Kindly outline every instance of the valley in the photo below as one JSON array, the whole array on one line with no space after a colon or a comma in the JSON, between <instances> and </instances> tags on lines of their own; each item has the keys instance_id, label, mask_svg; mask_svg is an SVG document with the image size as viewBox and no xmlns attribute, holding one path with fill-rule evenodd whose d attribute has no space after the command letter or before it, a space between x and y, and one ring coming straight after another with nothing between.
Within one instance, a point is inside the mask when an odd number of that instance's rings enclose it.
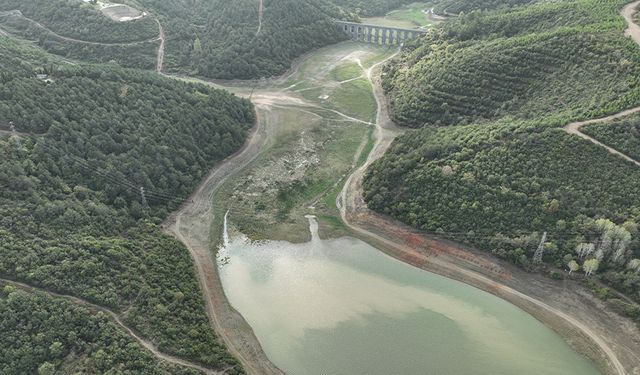
<instances>
[{"instance_id":1,"label":"valley","mask_svg":"<svg viewBox=\"0 0 640 375\"><path fill-rule=\"evenodd\" d=\"M636 62L640 60L640 28L635 23L636 3L608 0L596 14L593 0L569 0L553 3L518 1L436 2L329 0L205 2L196 5L140 0L97 17L104 9L87 4L56 16L39 0L0 3L0 213L0 311L8 337L0 345L2 373L105 373L117 368L140 373L311 374L465 373L640 374L638 210L640 150ZM425 35L398 48L348 41L332 18L399 27L430 29ZM55 310L74 318L75 327L62 334L71 320L52 325ZM69 24L72 17L83 17L101 33ZM100 325L91 335L76 328ZM35 306L43 314L30 314L26 306Z\"/></svg>"}]
</instances>

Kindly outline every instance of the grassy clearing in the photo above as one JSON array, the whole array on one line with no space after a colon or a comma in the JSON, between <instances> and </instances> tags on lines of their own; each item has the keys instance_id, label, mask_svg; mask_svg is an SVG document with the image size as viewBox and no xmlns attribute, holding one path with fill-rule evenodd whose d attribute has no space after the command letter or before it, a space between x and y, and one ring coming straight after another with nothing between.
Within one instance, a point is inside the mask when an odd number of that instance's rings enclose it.
<instances>
[{"instance_id":1,"label":"grassy clearing","mask_svg":"<svg viewBox=\"0 0 640 375\"><path fill-rule=\"evenodd\" d=\"M362 78L356 80L341 84L327 100L329 105L335 109L348 115L366 121L372 121L375 115L376 109L376 104L371 85L367 79Z\"/></svg>"},{"instance_id":2,"label":"grassy clearing","mask_svg":"<svg viewBox=\"0 0 640 375\"><path fill-rule=\"evenodd\" d=\"M234 226L254 240L271 239L301 242L311 239L305 214L316 214L320 223L320 233L323 238L341 236L349 233L342 224L335 202L344 182L353 169L364 161L373 144L373 126L351 121L326 109L333 109L367 121L375 117L376 106L369 82L365 78L338 85L335 79L352 78L357 68L362 75L362 69L354 62L356 58L372 63L385 57L389 50L372 46L344 43L318 52L300 65L298 74L286 83L288 88L294 82L300 82L290 91L323 108L275 108L260 113L268 128L268 142L262 153L247 167L223 186L214 197L214 207L217 220L213 235L219 238L221 220L227 208L231 208L230 219ZM308 89L296 93L295 89ZM327 99L319 99L326 94Z\"/></svg>"},{"instance_id":3,"label":"grassy clearing","mask_svg":"<svg viewBox=\"0 0 640 375\"><path fill-rule=\"evenodd\" d=\"M340 65L335 68L331 71L330 75L332 79L339 82L347 80L356 78L362 76L363 74L362 68L356 63L348 63L346 64Z\"/></svg>"},{"instance_id":4,"label":"grassy clearing","mask_svg":"<svg viewBox=\"0 0 640 375\"><path fill-rule=\"evenodd\" d=\"M402 7L388 13L383 17L378 17L362 18L363 23L385 26L403 28L415 28L429 26L431 23L424 11L430 8L432 4L425 2L416 2Z\"/></svg>"}]
</instances>

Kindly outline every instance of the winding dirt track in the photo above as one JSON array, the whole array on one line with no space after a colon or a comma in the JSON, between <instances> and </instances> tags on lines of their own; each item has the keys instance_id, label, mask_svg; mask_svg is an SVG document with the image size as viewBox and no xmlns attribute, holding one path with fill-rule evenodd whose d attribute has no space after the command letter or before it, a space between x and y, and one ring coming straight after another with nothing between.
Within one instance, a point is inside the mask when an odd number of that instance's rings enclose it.
<instances>
[{"instance_id":1,"label":"winding dirt track","mask_svg":"<svg viewBox=\"0 0 640 375\"><path fill-rule=\"evenodd\" d=\"M209 229L212 212L212 196L221 185L237 171L243 168L258 155L264 144L267 119L259 119L256 126L241 150L218 165L208 176L187 202L169 218L165 229L185 244L192 256L204 297L207 313L215 330L224 341L231 353L237 357L250 374L281 374L282 372L269 361L258 345L247 323L230 331L230 323L221 321L223 316L234 316L235 321L243 321L242 317L230 307L224 295L209 246ZM366 168L386 151L395 137L403 132L389 118L384 95L377 79L373 79L374 71L383 61L368 70L366 75L374 84L374 93L378 106L376 126L376 143L365 164L349 177L337 202L344 222L354 232L401 254L409 254L420 259L420 254L389 233L396 225L367 210L362 198L362 179ZM519 306L525 301L563 320L583 333L600 348L617 374L622 375L628 374L612 348L585 324L560 310L478 273L441 258L431 257L419 260L424 267L427 262L431 270L495 293ZM72 296L62 295L46 291L52 295L107 313L138 342L158 357L168 362L193 368L211 374L218 372L160 352L149 342L138 336L121 321L118 315L109 310ZM159 37L141 41L122 43L108 43L90 42L61 36L37 22L26 17L18 10L19 15L60 39L73 42L97 45L114 45L127 46L159 41L156 71L162 74L165 38L164 31L158 19ZM608 121L640 111L638 107L604 118L568 124L564 131L578 135L606 148L611 152L640 165L640 163L580 132L580 127L590 123ZM640 28L633 21L633 14L640 1L638 0L624 7L621 13L629 25L626 33L640 45ZM37 289L28 285L1 279L0 280L30 290ZM260 0L258 34L262 25L262 0ZM380 222L385 223L386 227L380 230ZM217 314L218 310L226 310L224 314ZM381 231L370 231L371 226ZM270 104L256 102L257 106Z\"/></svg>"},{"instance_id":2,"label":"winding dirt track","mask_svg":"<svg viewBox=\"0 0 640 375\"><path fill-rule=\"evenodd\" d=\"M132 46L151 42L155 42L161 40L160 35L156 37L145 40L129 42L113 43L96 42L81 40L63 36L58 34L42 24L28 17L24 16L20 10L12 10L10 11L0 12L0 16L17 16L22 18L33 24L39 28L62 40L78 43L92 45L115 46Z\"/></svg>"},{"instance_id":3,"label":"winding dirt track","mask_svg":"<svg viewBox=\"0 0 640 375\"><path fill-rule=\"evenodd\" d=\"M604 123L636 113L640 112L640 107L636 107L608 116L602 118L570 123L563 128L567 133L576 135L604 148L611 153L621 157L639 166L640 166L640 162L617 150L595 139L588 135L581 132L580 129L583 126L596 123ZM627 28L625 31L625 35L631 37L640 46L640 27L634 21L634 17L637 8L640 4L640 1L635 1L628 4L622 9L620 13L627 23Z\"/></svg>"},{"instance_id":4,"label":"winding dirt track","mask_svg":"<svg viewBox=\"0 0 640 375\"><path fill-rule=\"evenodd\" d=\"M258 21L258 28L256 34L256 36L261 33L263 14L264 9L263 4L263 0L259 0L259 4Z\"/></svg>"},{"instance_id":5,"label":"winding dirt track","mask_svg":"<svg viewBox=\"0 0 640 375\"><path fill-rule=\"evenodd\" d=\"M115 322L119 326L124 330L141 345L159 359L170 363L176 365L188 367L212 375L223 374L224 372L216 371L173 356L159 351L155 345L136 334L134 331L124 324L118 314L104 307L92 303L77 297L53 292L45 289L40 288L16 281L0 278L0 282L11 285L30 292L37 291L43 292L57 298L63 299L78 305L81 305L95 311L100 311L110 316Z\"/></svg>"},{"instance_id":6,"label":"winding dirt track","mask_svg":"<svg viewBox=\"0 0 640 375\"><path fill-rule=\"evenodd\" d=\"M521 307L558 331L567 332L566 327L571 327L574 332L574 339L584 341L579 346L598 362L605 365L607 373L622 375L626 375L627 371L617 355L624 352L631 371L635 374L640 373L640 368L635 360L639 359L634 349L614 337L604 340L601 332L597 332L582 320L574 318L573 314L565 312L567 307L557 308L526 294L473 270L467 265L454 257L442 256L435 257L420 251L413 246L407 244L406 236L400 235L411 233L400 224L368 210L362 196L362 182L366 168L373 162L383 155L400 131L389 118L386 101L378 77L372 81L378 106L377 121L377 140L365 164L349 177L337 201L343 221L351 230L387 250L390 255L417 266L464 282L497 295ZM604 118L571 123L563 129L571 134L575 134L604 147L611 152L639 165L638 161L634 160L612 148L580 132L579 128L584 125L617 119L640 111L640 106ZM640 45L640 27L633 22L633 15L640 1L636 1L624 7L621 13L629 25L625 33ZM440 244L437 239L431 238L422 242L452 248L452 243ZM367 75L371 81L371 69ZM597 348L590 348L589 342Z\"/></svg>"},{"instance_id":7,"label":"winding dirt track","mask_svg":"<svg viewBox=\"0 0 640 375\"><path fill-rule=\"evenodd\" d=\"M601 118L571 123L564 127L564 131L570 134L573 134L590 141L604 148L611 153L619 156L639 166L640 166L640 162L617 150L595 139L588 135L581 132L580 127L591 124L608 122L617 119L636 113L640 112L640 107L636 107L610 116Z\"/></svg>"},{"instance_id":8,"label":"winding dirt track","mask_svg":"<svg viewBox=\"0 0 640 375\"><path fill-rule=\"evenodd\" d=\"M487 277L480 273L459 265L455 259L449 259L445 256L439 256L435 257L426 255L407 245L403 238L398 237L396 233L404 233L402 228L397 229L395 223L373 212L369 211L362 198L362 182L365 171L369 165L383 155L399 131L388 116L387 106L378 79L372 81L375 96L378 104L377 125L377 141L365 164L349 177L337 202L343 222L352 230L359 235L370 240L374 243L391 250L390 254L410 263L442 275L459 280L476 287L493 293L529 311L538 317L543 314L535 313L535 309L541 309L545 312L563 320L586 336L606 355L608 362L617 375L627 375L625 368L616 356L616 351L595 332L584 323L568 314L543 302ZM525 304L532 304L537 308L525 308ZM368 77L373 76L369 70Z\"/></svg>"},{"instance_id":9,"label":"winding dirt track","mask_svg":"<svg viewBox=\"0 0 640 375\"><path fill-rule=\"evenodd\" d=\"M257 123L242 149L226 159L211 171L199 187L179 210L170 216L164 224L166 231L185 244L193 260L205 303L207 314L214 330L223 340L229 351L240 360L246 371L251 374L282 374L282 372L267 359L251 329L241 316L229 305L224 294L210 246L210 230L213 213L212 200L213 196L226 180L254 160L263 147L267 139L265 133L268 119L258 118ZM265 112L258 112L259 116Z\"/></svg>"},{"instance_id":10,"label":"winding dirt track","mask_svg":"<svg viewBox=\"0 0 640 375\"><path fill-rule=\"evenodd\" d=\"M156 18L155 20L158 26L159 30L158 40L160 41L160 44L158 48L157 57L156 72L160 74L162 74L163 63L164 59L165 39L165 35L163 27L158 19Z\"/></svg>"}]
</instances>

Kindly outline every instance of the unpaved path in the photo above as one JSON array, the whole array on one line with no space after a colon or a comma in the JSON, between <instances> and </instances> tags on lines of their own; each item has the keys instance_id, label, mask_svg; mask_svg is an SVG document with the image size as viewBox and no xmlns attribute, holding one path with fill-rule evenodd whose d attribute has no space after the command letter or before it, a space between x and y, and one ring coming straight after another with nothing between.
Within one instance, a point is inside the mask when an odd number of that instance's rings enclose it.
<instances>
[{"instance_id":1,"label":"unpaved path","mask_svg":"<svg viewBox=\"0 0 640 375\"><path fill-rule=\"evenodd\" d=\"M228 349L242 364L249 374L282 374L282 372L267 359L251 329L239 313L230 306L224 294L210 246L210 230L213 213L212 200L213 196L226 180L251 162L259 153L267 139L265 135L268 122L273 120L269 115L268 104L258 104L258 117L257 124L241 150L226 159L211 171L198 188L180 209L169 217L164 225L167 231L185 244L193 260L205 303L206 311L214 330L223 340Z\"/></svg>"},{"instance_id":2,"label":"unpaved path","mask_svg":"<svg viewBox=\"0 0 640 375\"><path fill-rule=\"evenodd\" d=\"M640 162L617 150L599 141L588 135L581 132L580 129L583 126L596 123L604 123L636 113L640 112L640 107L636 107L631 109L623 111L613 115L601 118L571 123L564 127L564 131L570 134L574 134L580 137L590 141L604 148L611 153L619 156L639 166L640 166Z\"/></svg>"},{"instance_id":3,"label":"unpaved path","mask_svg":"<svg viewBox=\"0 0 640 375\"><path fill-rule=\"evenodd\" d=\"M63 36L58 34L42 24L30 18L25 16L20 10L12 10L10 11L0 12L0 16L16 16L24 19L33 24L37 27L58 38L66 41L92 45L115 46L132 46L151 42L155 42L160 40L160 36L152 38L145 40L129 42L113 43L96 42L90 41L81 40Z\"/></svg>"},{"instance_id":4,"label":"unpaved path","mask_svg":"<svg viewBox=\"0 0 640 375\"><path fill-rule=\"evenodd\" d=\"M607 122L627 116L635 113L640 112L640 107L636 107L608 116L602 118L576 122L572 122L564 127L565 131L570 134L574 134L582 138L590 141L604 148L611 153L619 156L639 166L640 166L640 162L617 150L581 132L580 129L583 126L596 123ZM625 5L620 13L627 23L627 28L625 31L625 35L631 37L640 46L640 27L634 21L634 16L640 3L640 0Z\"/></svg>"},{"instance_id":5,"label":"unpaved path","mask_svg":"<svg viewBox=\"0 0 640 375\"><path fill-rule=\"evenodd\" d=\"M170 363L176 365L192 368L211 375L219 374L223 374L225 371L216 371L173 356L159 351L153 344L138 335L122 321L119 315L112 311L104 307L92 303L74 296L57 293L44 289L16 281L0 278L0 282L11 285L30 292L39 291L46 293L54 297L64 299L78 305L84 306L92 310L100 311L111 316L115 323L124 330L141 345L159 359Z\"/></svg>"},{"instance_id":6,"label":"unpaved path","mask_svg":"<svg viewBox=\"0 0 640 375\"><path fill-rule=\"evenodd\" d=\"M368 210L362 196L362 182L366 168L384 154L400 131L389 118L387 105L378 77L372 79L373 66L367 73L373 84L378 110L376 122L377 130L377 140L366 162L349 177L337 201L343 222L355 233L368 240L394 257L416 266L466 283L494 294L522 308L564 336L575 348L596 361L607 374L627 375L627 367L633 374L640 373L637 353L640 348L640 342L626 339L635 335L627 330L638 330L629 320L615 315L606 317L606 312L594 311L593 301L582 302L589 297L579 298L565 293L545 284L543 288L550 288L535 298L522 281L528 278L524 273L487 257L472 252L458 244L433 238L428 238L401 224ZM548 296L550 292L560 295L557 300ZM552 300L554 305L544 302L540 298ZM580 309L581 318L577 318L575 309ZM619 357L624 357L626 366L621 361Z\"/></svg>"},{"instance_id":7,"label":"unpaved path","mask_svg":"<svg viewBox=\"0 0 640 375\"><path fill-rule=\"evenodd\" d=\"M263 0L259 0L259 4L258 21L258 28L256 34L256 36L260 34L262 26L263 12Z\"/></svg>"},{"instance_id":8,"label":"unpaved path","mask_svg":"<svg viewBox=\"0 0 640 375\"><path fill-rule=\"evenodd\" d=\"M158 40L160 41L159 47L158 48L157 57L156 72L160 74L162 73L163 63L164 59L165 39L165 35L164 30L159 20L159 19L156 18L155 20L158 26L159 32Z\"/></svg>"}]
</instances>

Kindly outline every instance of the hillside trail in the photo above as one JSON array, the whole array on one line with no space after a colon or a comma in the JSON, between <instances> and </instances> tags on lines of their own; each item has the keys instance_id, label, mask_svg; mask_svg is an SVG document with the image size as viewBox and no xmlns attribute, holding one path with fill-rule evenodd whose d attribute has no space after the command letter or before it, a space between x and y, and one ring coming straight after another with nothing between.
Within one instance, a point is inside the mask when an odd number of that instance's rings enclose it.
<instances>
[{"instance_id":1,"label":"hillside trail","mask_svg":"<svg viewBox=\"0 0 640 375\"><path fill-rule=\"evenodd\" d=\"M263 12L264 8L263 7L263 0L259 0L259 4L258 21L258 28L256 34L255 34L256 36L260 34L262 26Z\"/></svg>"},{"instance_id":2,"label":"hillside trail","mask_svg":"<svg viewBox=\"0 0 640 375\"><path fill-rule=\"evenodd\" d=\"M382 61L367 72L367 76L372 83L378 108L376 119L376 141L365 163L349 176L336 202L345 225L355 233L379 245L391 255L401 260L432 272L461 281L494 294L522 308L556 330L566 332L569 326L573 336L569 341L579 338L591 353L597 358L605 357L609 374L627 375L627 371L617 355L623 352L628 363L632 363L638 359L636 352L637 343L629 345L622 341L591 328L584 317L576 318L572 311L566 310L566 304L559 304L555 307L529 295L528 289L526 294L505 284L512 276L502 269L478 270L466 260L473 259L474 254L457 244L435 238L422 237L420 243L424 246L432 246L443 250L434 256L422 249L412 246L408 238L412 239L421 237L403 225L369 210L363 198L363 180L366 169L386 152L397 135L404 131L399 129L390 118L385 96L379 81L379 75L373 76L372 71L386 61ZM639 111L640 107L622 112L594 122L620 117ZM624 13L634 9L640 2L636 1L625 8ZM576 129L585 123L576 123L564 129ZM635 374L640 368L631 365ZM640 28L636 40L640 45ZM462 254L463 259L456 259ZM481 259L476 264L483 264Z\"/></svg>"},{"instance_id":3,"label":"hillside trail","mask_svg":"<svg viewBox=\"0 0 640 375\"><path fill-rule=\"evenodd\" d=\"M164 58L165 40L165 36L164 29L161 23L160 23L159 19L155 18L155 20L158 26L159 30L159 34L158 39L160 42L160 44L158 48L157 56L156 71L158 74L162 74L162 71Z\"/></svg>"},{"instance_id":4,"label":"hillside trail","mask_svg":"<svg viewBox=\"0 0 640 375\"><path fill-rule=\"evenodd\" d=\"M224 342L227 348L242 364L248 374L283 374L281 370L271 363L262 350L250 327L239 313L227 302L218 274L213 252L210 247L210 232L213 213L213 196L227 180L254 160L259 154L268 140L268 130L280 121L276 111L271 111L275 101L281 99L281 105L297 106L301 104L295 99L289 100L281 95L267 96L256 95L251 98L257 109L256 125L240 150L228 157L212 169L197 189L176 212L170 215L163 225L165 232L174 236L186 246L192 258L205 303L206 311L213 329Z\"/></svg>"},{"instance_id":5,"label":"hillside trail","mask_svg":"<svg viewBox=\"0 0 640 375\"><path fill-rule=\"evenodd\" d=\"M601 118L574 122L570 123L564 127L564 131L569 134L573 134L590 141L604 148L609 152L635 164L640 166L640 161L636 160L612 147L607 145L580 131L580 128L586 125L597 123L604 123L630 115L635 113L640 112L640 106L625 110L615 114ZM640 4L640 0L638 0L624 6L620 13L627 23L627 28L624 33L640 46L640 26L635 23L634 19L637 9Z\"/></svg>"},{"instance_id":6,"label":"hillside trail","mask_svg":"<svg viewBox=\"0 0 640 375\"><path fill-rule=\"evenodd\" d=\"M17 16L24 19L29 22L33 24L37 27L58 38L66 41L78 43L91 45L114 46L133 46L146 43L162 40L160 35L156 37L144 40L129 42L111 43L99 42L87 41L63 36L58 34L42 24L26 16L19 10L12 10L8 11L0 12L0 16Z\"/></svg>"},{"instance_id":7,"label":"hillside trail","mask_svg":"<svg viewBox=\"0 0 640 375\"><path fill-rule=\"evenodd\" d=\"M31 292L36 291L42 292L54 297L66 300L74 304L83 306L91 310L103 312L111 317L115 323L127 333L142 346L160 360L176 365L192 368L207 374L212 375L224 374L226 371L217 371L205 367L176 357L159 351L156 346L138 335L122 321L119 315L107 308L95 304L74 296L53 292L49 290L37 287L24 283L2 278L0 278L0 282Z\"/></svg>"}]
</instances>

